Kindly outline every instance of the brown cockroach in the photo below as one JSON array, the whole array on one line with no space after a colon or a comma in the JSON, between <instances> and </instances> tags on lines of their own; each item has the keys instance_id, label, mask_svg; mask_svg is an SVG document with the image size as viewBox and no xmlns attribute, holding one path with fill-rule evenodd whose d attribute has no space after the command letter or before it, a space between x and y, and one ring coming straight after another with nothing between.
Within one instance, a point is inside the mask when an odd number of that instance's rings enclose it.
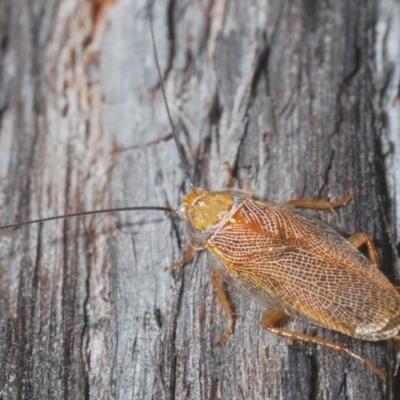
<instances>
[{"instance_id":1,"label":"brown cockroach","mask_svg":"<svg viewBox=\"0 0 400 400\"><path fill-rule=\"evenodd\" d=\"M293 207L332 209L346 204L352 198L352 193L339 202L295 200L278 206L253 199L251 195L239 191L227 190L215 192L195 188L189 175L170 114L161 76L155 44L151 17L150 22L154 53L162 91L176 146L191 192L185 196L178 211L167 207L130 207L84 212L48 218L0 227L4 229L38 222L83 215L132 210L158 210L178 214L185 222L186 235L189 245L181 260L169 268L179 267L192 260L195 251L206 250L217 259L221 267L212 272L211 279L221 304L229 319L228 327L216 346L221 346L233 332L235 314L219 280L229 280L251 298L267 308L260 325L265 329L280 336L323 346L347 353L365 364L382 377L387 375L366 359L349 350L345 345L285 329L276 324L285 317L298 319L363 340L376 341L399 338L400 324L400 297L397 290L380 271L377 252L371 238L364 233L356 234L347 240L327 225L319 221L293 212ZM367 245L369 259L357 249L363 245Z\"/></svg>"}]
</instances>

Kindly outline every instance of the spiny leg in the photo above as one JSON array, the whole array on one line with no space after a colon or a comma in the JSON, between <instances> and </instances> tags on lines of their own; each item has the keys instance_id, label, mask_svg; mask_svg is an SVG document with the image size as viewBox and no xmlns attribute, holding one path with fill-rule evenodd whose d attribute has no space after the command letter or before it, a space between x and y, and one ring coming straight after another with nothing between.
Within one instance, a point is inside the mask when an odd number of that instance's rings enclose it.
<instances>
[{"instance_id":1,"label":"spiny leg","mask_svg":"<svg viewBox=\"0 0 400 400\"><path fill-rule=\"evenodd\" d=\"M352 191L342 199L336 202L332 202L323 200L292 200L285 203L285 204L303 208L320 209L328 209L332 210L338 207L345 206L352 198L355 192L356 191Z\"/></svg>"},{"instance_id":2,"label":"spiny leg","mask_svg":"<svg viewBox=\"0 0 400 400\"><path fill-rule=\"evenodd\" d=\"M211 278L213 285L216 290L217 295L224 310L228 316L229 320L228 326L225 332L215 347L221 347L224 342L226 341L233 331L234 323L234 316L237 315L233 312L231 304L228 299L225 292L220 284L219 279L224 278L228 278L229 276L225 271L221 270L212 271Z\"/></svg>"},{"instance_id":3,"label":"spiny leg","mask_svg":"<svg viewBox=\"0 0 400 400\"><path fill-rule=\"evenodd\" d=\"M367 245L368 253L370 261L379 268L380 266L378 254L375 246L371 238L366 234L362 232L354 235L349 238L348 240L354 247L358 249L365 244Z\"/></svg>"},{"instance_id":4,"label":"spiny leg","mask_svg":"<svg viewBox=\"0 0 400 400\"><path fill-rule=\"evenodd\" d=\"M336 350L341 352L345 352L363 363L383 378L386 378L386 373L378 368L376 366L366 359L349 350L345 345L322 339L318 337L313 337L302 333L296 332L286 329L276 327L273 325L286 316L285 312L282 310L272 311L274 312L267 311L264 315L261 322L261 326L265 329L280 336L294 340L298 340Z\"/></svg>"},{"instance_id":5,"label":"spiny leg","mask_svg":"<svg viewBox=\"0 0 400 400\"><path fill-rule=\"evenodd\" d=\"M188 245L188 246L183 255L181 259L174 263L170 266L165 268L164 270L167 271L184 266L186 264L191 262L194 258L196 252L193 248L192 246Z\"/></svg>"}]
</instances>

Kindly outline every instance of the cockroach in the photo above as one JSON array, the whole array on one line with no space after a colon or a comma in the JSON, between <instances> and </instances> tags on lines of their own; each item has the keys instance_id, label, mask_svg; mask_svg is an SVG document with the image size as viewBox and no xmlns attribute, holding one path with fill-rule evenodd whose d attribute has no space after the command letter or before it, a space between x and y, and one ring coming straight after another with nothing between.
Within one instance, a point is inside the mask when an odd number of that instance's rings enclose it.
<instances>
[{"instance_id":1,"label":"cockroach","mask_svg":"<svg viewBox=\"0 0 400 400\"><path fill-rule=\"evenodd\" d=\"M293 211L294 207L328 209L344 206L352 198L353 192L339 202L294 200L278 206L257 200L247 193L229 189L213 192L195 187L188 171L169 109L158 60L152 23L150 18L151 32L154 54L162 92L177 151L191 191L184 198L178 210L167 207L143 206L96 210L52 217L0 227L6 229L34 223L85 215L113 212L155 210L176 214L184 220L188 247L181 260L169 268L178 268L191 261L196 251L204 250L212 254L218 261L220 268L214 269L210 279L230 323L216 346L221 346L233 332L235 314L220 281L229 280L249 297L262 305L266 310L261 322L263 328L280 336L314 344L344 352L362 362L383 378L386 374L366 359L349 350L345 345L283 328L277 323L287 317L301 320L363 340L374 341L400 338L400 297L397 290L380 271L377 251L371 238L363 232L346 239L326 224ZM368 258L357 249L364 245L368 248Z\"/></svg>"}]
</instances>

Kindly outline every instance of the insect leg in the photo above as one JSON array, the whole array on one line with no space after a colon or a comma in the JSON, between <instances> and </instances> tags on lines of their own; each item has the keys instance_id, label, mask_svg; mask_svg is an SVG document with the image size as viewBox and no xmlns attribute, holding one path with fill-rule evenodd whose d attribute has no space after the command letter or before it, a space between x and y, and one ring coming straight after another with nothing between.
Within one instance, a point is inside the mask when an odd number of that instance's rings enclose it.
<instances>
[{"instance_id":1,"label":"insect leg","mask_svg":"<svg viewBox=\"0 0 400 400\"><path fill-rule=\"evenodd\" d=\"M328 209L332 210L335 208L343 206L347 204L352 198L355 192L356 191L352 191L342 199L340 201L334 202L327 201L321 200L291 200L285 203L285 204L303 208L322 209Z\"/></svg>"},{"instance_id":2,"label":"insect leg","mask_svg":"<svg viewBox=\"0 0 400 400\"><path fill-rule=\"evenodd\" d=\"M188 245L188 246L180 260L174 263L170 266L165 268L164 270L167 271L177 268L179 268L192 261L196 253L192 246Z\"/></svg>"},{"instance_id":3,"label":"insect leg","mask_svg":"<svg viewBox=\"0 0 400 400\"><path fill-rule=\"evenodd\" d=\"M374 244L371 238L366 234L362 232L354 235L349 238L348 240L354 247L358 249L365 244L367 245L368 250L368 254L371 262L379 268L379 258Z\"/></svg>"},{"instance_id":4,"label":"insect leg","mask_svg":"<svg viewBox=\"0 0 400 400\"><path fill-rule=\"evenodd\" d=\"M380 375L382 378L386 378L386 373L377 367L366 359L358 355L350 350L343 344L325 340L318 337L313 337L302 333L296 332L286 329L276 327L273 325L285 316L284 310L279 310L273 312L267 311L264 315L261 322L261 326L265 329L280 336L294 340L298 340L328 348L336 350L341 352L345 352L353 357L358 360L362 362L376 373Z\"/></svg>"},{"instance_id":5,"label":"insect leg","mask_svg":"<svg viewBox=\"0 0 400 400\"><path fill-rule=\"evenodd\" d=\"M228 326L225 332L215 347L221 347L224 342L226 341L233 331L234 323L234 316L237 315L233 312L231 304L227 298L226 294L223 289L219 281L220 278L228 278L229 276L225 271L221 270L216 270L212 272L211 277L212 282L215 289L218 297L224 310L228 316L229 320Z\"/></svg>"},{"instance_id":6,"label":"insect leg","mask_svg":"<svg viewBox=\"0 0 400 400\"><path fill-rule=\"evenodd\" d=\"M226 183L225 182L225 186L227 189L231 189L234 185L234 180L235 180L232 168L231 167L228 162L226 162L225 160L224 165L226 168L228 176L228 179Z\"/></svg>"}]
</instances>

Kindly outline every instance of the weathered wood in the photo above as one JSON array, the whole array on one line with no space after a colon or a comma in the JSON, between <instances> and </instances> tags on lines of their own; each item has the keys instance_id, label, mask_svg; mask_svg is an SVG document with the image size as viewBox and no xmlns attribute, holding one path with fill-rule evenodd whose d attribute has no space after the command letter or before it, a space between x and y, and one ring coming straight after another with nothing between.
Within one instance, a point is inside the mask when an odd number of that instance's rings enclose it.
<instances>
[{"instance_id":1,"label":"weathered wood","mask_svg":"<svg viewBox=\"0 0 400 400\"><path fill-rule=\"evenodd\" d=\"M238 314L234 334L220 350L214 347L228 323L212 289L205 254L199 254L193 263L180 270L165 273L163 269L179 258L185 246L183 225L177 218L154 212L97 216L48 223L0 233L0 397L5 398L99 398L350 399L390 398L396 389L393 378L393 343L365 343L299 322L288 322L289 327L344 343L389 373L387 383L354 359L325 349L286 341L263 331L259 325L263 310L233 290L229 293ZM189 2L157 1L152 7L159 57L172 113L195 185L212 189L221 188L227 178L223 162L228 161L237 175L237 187L254 192L258 198L279 202L295 198L340 198L356 187L358 192L349 205L333 213L315 213L346 236L363 230L372 236L378 245L385 272L394 279L395 256L391 244L396 243L398 232L399 108L400 47L398 41L399 3L393 0L336 1L328 2L267 0L250 2L240 1ZM0 207L2 224L79 211L111 207L168 204L176 208L188 188L172 140L154 62L145 1L0 0Z\"/></svg>"}]
</instances>

